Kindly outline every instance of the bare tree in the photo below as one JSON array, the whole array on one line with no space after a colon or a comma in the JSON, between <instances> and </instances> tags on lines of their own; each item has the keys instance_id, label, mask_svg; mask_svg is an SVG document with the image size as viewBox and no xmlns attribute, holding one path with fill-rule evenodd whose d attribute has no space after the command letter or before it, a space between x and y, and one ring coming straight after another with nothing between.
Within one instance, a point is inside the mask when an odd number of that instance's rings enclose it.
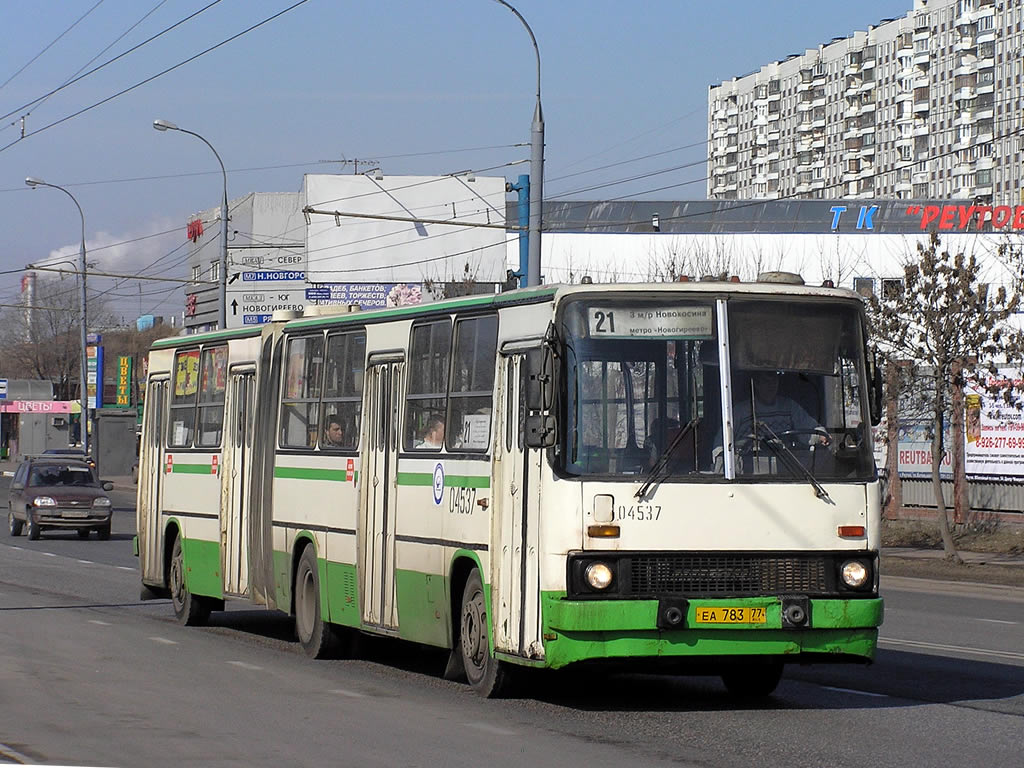
<instances>
[{"instance_id":1,"label":"bare tree","mask_svg":"<svg viewBox=\"0 0 1024 768\"><path fill-rule=\"evenodd\" d=\"M959 376L953 375L956 362L974 359L990 364L1001 359L1020 360L1023 348L1019 332L1011 328L1008 322L1020 306L1020 293L1001 287L993 295L981 281L981 266L974 255L952 254L942 249L939 235L932 233L928 245L918 244L917 258L905 264L902 290L892 282L881 296L871 297L870 308L876 338L883 340L883 352L890 360L911 360L909 385L903 396L918 400L930 419L932 479L938 514L938 520L946 558L961 563L953 539L941 485L940 466L945 452L944 437L953 387L963 386ZM901 393L888 392L888 397L899 397Z\"/></svg>"},{"instance_id":2,"label":"bare tree","mask_svg":"<svg viewBox=\"0 0 1024 768\"><path fill-rule=\"evenodd\" d=\"M0 366L3 375L14 378L41 379L52 381L57 385L58 395L63 399L72 399L72 391L79 379L80 339L80 316L79 293L73 280L39 279L36 288L33 308L9 309L0 316L0 342L5 350ZM108 324L109 314L102 299L89 303L89 327Z\"/></svg>"}]
</instances>

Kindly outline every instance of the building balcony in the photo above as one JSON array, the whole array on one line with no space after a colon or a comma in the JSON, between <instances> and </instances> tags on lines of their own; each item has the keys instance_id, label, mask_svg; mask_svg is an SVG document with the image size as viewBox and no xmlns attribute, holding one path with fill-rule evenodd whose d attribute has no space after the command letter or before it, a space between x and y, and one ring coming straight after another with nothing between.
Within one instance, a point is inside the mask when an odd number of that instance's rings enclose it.
<instances>
[{"instance_id":1,"label":"building balcony","mask_svg":"<svg viewBox=\"0 0 1024 768\"><path fill-rule=\"evenodd\" d=\"M977 59L971 57L970 59L962 60L958 66L953 69L953 77L968 76L973 75L978 71Z\"/></svg>"},{"instance_id":2,"label":"building balcony","mask_svg":"<svg viewBox=\"0 0 1024 768\"><path fill-rule=\"evenodd\" d=\"M811 126L812 130L817 129L824 129L826 124L826 117L821 117L823 118L816 119L812 121Z\"/></svg>"},{"instance_id":3,"label":"building balcony","mask_svg":"<svg viewBox=\"0 0 1024 768\"><path fill-rule=\"evenodd\" d=\"M913 137L925 136L929 135L929 128L926 122L922 121L915 121L912 131Z\"/></svg>"},{"instance_id":4,"label":"building balcony","mask_svg":"<svg viewBox=\"0 0 1024 768\"><path fill-rule=\"evenodd\" d=\"M913 58L913 62L915 66L927 66L930 62L930 52L926 50L922 51L915 51Z\"/></svg>"},{"instance_id":5,"label":"building balcony","mask_svg":"<svg viewBox=\"0 0 1024 768\"><path fill-rule=\"evenodd\" d=\"M899 180L895 183L894 188L897 193L902 192L911 193L913 189L912 181L907 180Z\"/></svg>"},{"instance_id":6,"label":"building balcony","mask_svg":"<svg viewBox=\"0 0 1024 768\"><path fill-rule=\"evenodd\" d=\"M976 23L976 16L974 10L964 10L955 20L955 25L959 27L972 25Z\"/></svg>"},{"instance_id":7,"label":"building balcony","mask_svg":"<svg viewBox=\"0 0 1024 768\"><path fill-rule=\"evenodd\" d=\"M805 112L813 110L813 105L812 101L808 100L809 101L801 101L796 105L797 112Z\"/></svg>"},{"instance_id":8,"label":"building balcony","mask_svg":"<svg viewBox=\"0 0 1024 768\"><path fill-rule=\"evenodd\" d=\"M992 55L986 55L986 56L977 60L977 69L980 70L993 69L995 65L994 58Z\"/></svg>"},{"instance_id":9,"label":"building balcony","mask_svg":"<svg viewBox=\"0 0 1024 768\"><path fill-rule=\"evenodd\" d=\"M993 188L991 183L983 185L977 185L973 187L969 196L970 199L989 197L993 194Z\"/></svg>"},{"instance_id":10,"label":"building balcony","mask_svg":"<svg viewBox=\"0 0 1024 768\"><path fill-rule=\"evenodd\" d=\"M994 82L979 82L976 88L976 92L978 95L985 94L989 94L994 93Z\"/></svg>"},{"instance_id":11,"label":"building balcony","mask_svg":"<svg viewBox=\"0 0 1024 768\"><path fill-rule=\"evenodd\" d=\"M977 46L977 42L975 36L973 35L962 35L954 44L952 49L956 52L969 51L974 50Z\"/></svg>"},{"instance_id":12,"label":"building balcony","mask_svg":"<svg viewBox=\"0 0 1024 768\"><path fill-rule=\"evenodd\" d=\"M852 64L853 63L845 65L843 72L844 76L852 76L859 75L862 69L860 63Z\"/></svg>"},{"instance_id":13,"label":"building balcony","mask_svg":"<svg viewBox=\"0 0 1024 768\"><path fill-rule=\"evenodd\" d=\"M977 41L979 45L989 42L994 42L996 38L996 31L994 28L984 31L980 31L977 36Z\"/></svg>"},{"instance_id":14,"label":"building balcony","mask_svg":"<svg viewBox=\"0 0 1024 768\"><path fill-rule=\"evenodd\" d=\"M977 170L988 170L994 168L994 161L991 155L986 157L979 157L975 163Z\"/></svg>"},{"instance_id":15,"label":"building balcony","mask_svg":"<svg viewBox=\"0 0 1024 768\"><path fill-rule=\"evenodd\" d=\"M965 85L954 91L953 96L954 100L974 99L977 95L977 90L976 86L970 85Z\"/></svg>"},{"instance_id":16,"label":"building balcony","mask_svg":"<svg viewBox=\"0 0 1024 768\"><path fill-rule=\"evenodd\" d=\"M805 133L810 133L813 129L813 125L811 121L806 121L800 123L797 127L797 132L802 134Z\"/></svg>"},{"instance_id":17,"label":"building balcony","mask_svg":"<svg viewBox=\"0 0 1024 768\"><path fill-rule=\"evenodd\" d=\"M913 112L915 115L920 114L927 113L929 109L929 102L927 98L923 99L915 100L913 104Z\"/></svg>"},{"instance_id":18,"label":"building balcony","mask_svg":"<svg viewBox=\"0 0 1024 768\"><path fill-rule=\"evenodd\" d=\"M862 62L861 66L863 70L871 69L876 67L876 59L866 59Z\"/></svg>"}]
</instances>

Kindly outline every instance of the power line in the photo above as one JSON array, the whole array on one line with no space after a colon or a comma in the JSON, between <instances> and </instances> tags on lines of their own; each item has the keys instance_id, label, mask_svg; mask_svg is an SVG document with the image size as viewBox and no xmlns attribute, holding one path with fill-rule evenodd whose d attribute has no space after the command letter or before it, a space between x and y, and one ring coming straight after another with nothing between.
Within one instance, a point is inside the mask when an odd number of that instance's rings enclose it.
<instances>
[{"instance_id":1,"label":"power line","mask_svg":"<svg viewBox=\"0 0 1024 768\"><path fill-rule=\"evenodd\" d=\"M168 1L160 0L157 4L98 53L75 72L58 88L47 94L32 105L31 109L22 116L22 120L44 104L54 94L68 85L89 66L135 29L152 14ZM90 74L107 65L105 63L88 74ZM0 119L5 119L9 115L3 115Z\"/></svg>"},{"instance_id":2,"label":"power line","mask_svg":"<svg viewBox=\"0 0 1024 768\"><path fill-rule=\"evenodd\" d=\"M38 53L0 85L0 90L4 87L40 57L97 8L105 0L99 0L94 5Z\"/></svg>"},{"instance_id":3,"label":"power line","mask_svg":"<svg viewBox=\"0 0 1024 768\"><path fill-rule=\"evenodd\" d=\"M276 19L309 1L310 0L300 0L277 13L272 15L236 34L202 51L135 84L80 110L33 131L25 134L20 138L1 147L0 152L5 151L25 138L38 134L74 118L115 99L183 66L227 44Z\"/></svg>"}]
</instances>

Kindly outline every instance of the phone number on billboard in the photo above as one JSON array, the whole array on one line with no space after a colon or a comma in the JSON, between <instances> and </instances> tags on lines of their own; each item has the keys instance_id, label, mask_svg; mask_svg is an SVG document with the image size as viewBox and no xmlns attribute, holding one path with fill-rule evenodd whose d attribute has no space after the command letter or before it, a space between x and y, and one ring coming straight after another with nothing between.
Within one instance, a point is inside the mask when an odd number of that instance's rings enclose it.
<instances>
[{"instance_id":1,"label":"phone number on billboard","mask_svg":"<svg viewBox=\"0 0 1024 768\"><path fill-rule=\"evenodd\" d=\"M981 437L976 440L976 448L995 448L1024 449L1024 437L1006 436L990 437Z\"/></svg>"}]
</instances>

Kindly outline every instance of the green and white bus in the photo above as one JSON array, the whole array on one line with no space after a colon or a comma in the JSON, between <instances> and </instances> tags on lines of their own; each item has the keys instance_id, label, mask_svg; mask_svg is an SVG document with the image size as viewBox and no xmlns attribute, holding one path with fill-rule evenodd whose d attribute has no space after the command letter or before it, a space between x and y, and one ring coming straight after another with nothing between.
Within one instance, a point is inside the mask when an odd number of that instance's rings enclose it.
<instances>
[{"instance_id":1,"label":"green and white bus","mask_svg":"<svg viewBox=\"0 0 1024 768\"><path fill-rule=\"evenodd\" d=\"M482 696L500 695L511 675L521 667L560 668L579 662L666 663L666 669L721 675L729 691L764 696L775 689L786 663L871 661L884 611L879 593L880 497L869 428L879 415L880 383L868 360L863 302L848 290L804 286L795 275L789 282L686 282L659 284L549 286L377 311L314 309L257 327L159 340L150 352L138 492L138 550L144 594L170 597L179 621L198 625L233 597L294 615L298 640L313 658L344 651L356 631L451 649L448 674L464 676ZM776 390L773 404L765 403L752 382L767 372ZM775 417L797 407L802 419L786 425Z\"/></svg>"}]
</instances>

